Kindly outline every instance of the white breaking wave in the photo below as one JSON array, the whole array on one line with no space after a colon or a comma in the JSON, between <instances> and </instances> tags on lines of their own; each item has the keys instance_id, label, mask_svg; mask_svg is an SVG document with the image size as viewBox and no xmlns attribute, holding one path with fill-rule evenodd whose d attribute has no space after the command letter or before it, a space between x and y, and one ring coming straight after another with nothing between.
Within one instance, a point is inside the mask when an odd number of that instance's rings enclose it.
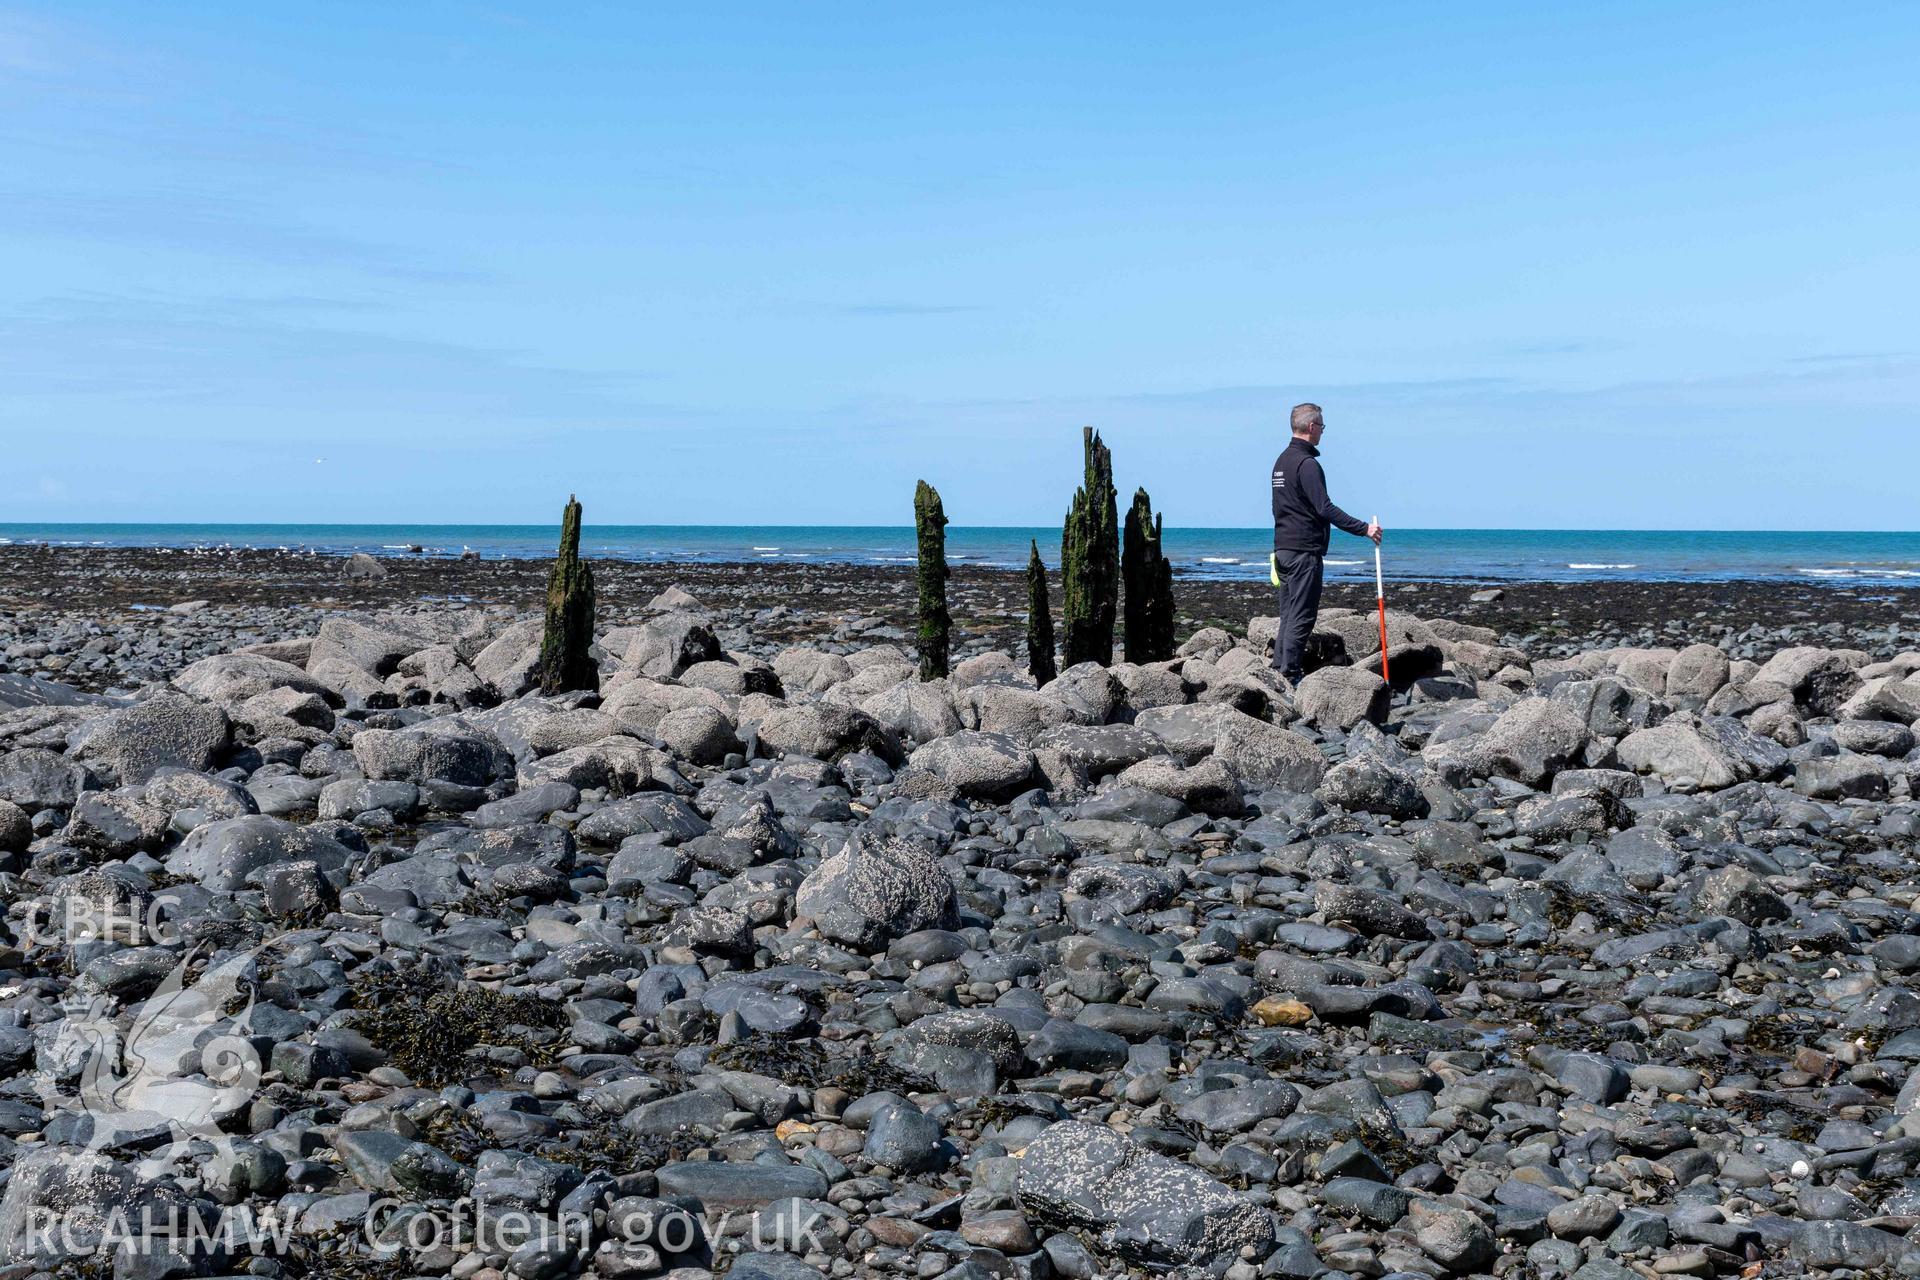
<instances>
[{"instance_id":1,"label":"white breaking wave","mask_svg":"<svg viewBox=\"0 0 1920 1280\"><path fill-rule=\"evenodd\" d=\"M1241 563L1240 558L1224 557L1200 557L1202 563L1225 564L1236 564Z\"/></svg>"},{"instance_id":2,"label":"white breaking wave","mask_svg":"<svg viewBox=\"0 0 1920 1280\"><path fill-rule=\"evenodd\" d=\"M1842 568L1799 568L1796 572L1816 576L1854 576L1857 571L1852 569Z\"/></svg>"},{"instance_id":3,"label":"white breaking wave","mask_svg":"<svg viewBox=\"0 0 1920 1280\"><path fill-rule=\"evenodd\" d=\"M750 549L757 552L777 552L783 549L777 546L754 546Z\"/></svg>"},{"instance_id":4,"label":"white breaking wave","mask_svg":"<svg viewBox=\"0 0 1920 1280\"><path fill-rule=\"evenodd\" d=\"M1327 559L1323 562L1327 565L1338 566L1357 566L1367 562L1360 560Z\"/></svg>"},{"instance_id":5,"label":"white breaking wave","mask_svg":"<svg viewBox=\"0 0 1920 1280\"><path fill-rule=\"evenodd\" d=\"M1571 563L1566 567L1577 570L1623 570L1636 568L1638 564L1628 563Z\"/></svg>"}]
</instances>

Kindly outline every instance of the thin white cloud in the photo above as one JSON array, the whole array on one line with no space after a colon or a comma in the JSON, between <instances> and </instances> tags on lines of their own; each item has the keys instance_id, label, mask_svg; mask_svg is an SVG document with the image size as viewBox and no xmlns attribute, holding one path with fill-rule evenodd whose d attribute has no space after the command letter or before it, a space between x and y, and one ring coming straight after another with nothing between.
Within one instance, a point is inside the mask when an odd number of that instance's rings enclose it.
<instances>
[{"instance_id":1,"label":"thin white cloud","mask_svg":"<svg viewBox=\"0 0 1920 1280\"><path fill-rule=\"evenodd\" d=\"M887 318L898 317L937 316L977 312L985 309L977 305L963 304L941 304L902 302L872 302L870 303L837 304L829 308L843 315Z\"/></svg>"},{"instance_id":2,"label":"thin white cloud","mask_svg":"<svg viewBox=\"0 0 1920 1280\"><path fill-rule=\"evenodd\" d=\"M63 69L63 63L57 51L59 43L52 26L17 13L0 11L0 75L36 78L51 75Z\"/></svg>"},{"instance_id":3,"label":"thin white cloud","mask_svg":"<svg viewBox=\"0 0 1920 1280\"><path fill-rule=\"evenodd\" d=\"M9 236L98 241L190 251L208 255L291 265L326 263L358 269L372 275L425 283L468 283L486 278L483 273L451 262L433 252L370 242L305 224L253 202L186 191L59 192L17 187L0 191L0 232Z\"/></svg>"}]
</instances>

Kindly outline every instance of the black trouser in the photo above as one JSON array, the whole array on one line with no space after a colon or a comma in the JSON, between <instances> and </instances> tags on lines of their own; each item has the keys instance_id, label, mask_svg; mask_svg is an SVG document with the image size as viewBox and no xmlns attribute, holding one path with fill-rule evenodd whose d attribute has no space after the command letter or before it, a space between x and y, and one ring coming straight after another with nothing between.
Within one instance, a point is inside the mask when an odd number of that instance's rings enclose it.
<instances>
[{"instance_id":1,"label":"black trouser","mask_svg":"<svg viewBox=\"0 0 1920 1280\"><path fill-rule=\"evenodd\" d=\"M1323 558L1311 552L1282 550L1275 553L1275 564L1281 579L1281 625L1273 646L1272 667L1286 677L1295 680L1301 679L1306 646L1315 624L1322 590Z\"/></svg>"}]
</instances>

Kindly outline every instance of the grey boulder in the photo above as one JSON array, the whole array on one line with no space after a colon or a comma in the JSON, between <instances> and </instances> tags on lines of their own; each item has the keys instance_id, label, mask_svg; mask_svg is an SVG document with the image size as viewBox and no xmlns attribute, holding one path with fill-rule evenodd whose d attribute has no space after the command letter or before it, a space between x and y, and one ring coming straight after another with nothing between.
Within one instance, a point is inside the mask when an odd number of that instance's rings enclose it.
<instances>
[{"instance_id":1,"label":"grey boulder","mask_svg":"<svg viewBox=\"0 0 1920 1280\"><path fill-rule=\"evenodd\" d=\"M231 742L231 726L225 711L181 693L163 693L109 716L105 723L88 731L79 754L110 769L124 785L144 783L163 767L174 766L200 771L209 770Z\"/></svg>"},{"instance_id":2,"label":"grey boulder","mask_svg":"<svg viewBox=\"0 0 1920 1280\"><path fill-rule=\"evenodd\" d=\"M665 752L625 735L614 735L542 758L521 768L517 783L523 789L551 782L564 782L580 790L599 787L618 797L648 791L691 792L691 787Z\"/></svg>"},{"instance_id":3,"label":"grey boulder","mask_svg":"<svg viewBox=\"0 0 1920 1280\"><path fill-rule=\"evenodd\" d=\"M1590 734L1585 723L1568 708L1546 698L1525 698L1500 715L1479 743L1478 752L1488 771L1534 786L1547 782L1559 770L1577 762Z\"/></svg>"},{"instance_id":4,"label":"grey boulder","mask_svg":"<svg viewBox=\"0 0 1920 1280\"><path fill-rule=\"evenodd\" d=\"M43 748L23 748L0 755L0 799L30 812L44 808L70 808L89 781L87 771L73 760Z\"/></svg>"},{"instance_id":5,"label":"grey boulder","mask_svg":"<svg viewBox=\"0 0 1920 1280\"><path fill-rule=\"evenodd\" d=\"M478 735L433 729L384 730L367 728L353 738L353 755L368 779L422 783L435 780L482 787L505 771L506 752L490 739Z\"/></svg>"},{"instance_id":6,"label":"grey boulder","mask_svg":"<svg viewBox=\"0 0 1920 1280\"><path fill-rule=\"evenodd\" d=\"M175 687L194 697L219 704L232 712L253 697L279 689L287 689L328 699L336 697L329 688L300 667L259 654L234 653L211 656L194 662L172 678Z\"/></svg>"},{"instance_id":7,"label":"grey boulder","mask_svg":"<svg viewBox=\"0 0 1920 1280\"><path fill-rule=\"evenodd\" d=\"M1677 714L1658 725L1628 734L1616 747L1621 766L1639 773L1653 775L1670 784L1685 779L1701 787L1717 790L1754 777L1771 777L1785 767L1788 757L1781 747L1757 736L1736 720L1720 717L1696 717Z\"/></svg>"},{"instance_id":8,"label":"grey boulder","mask_svg":"<svg viewBox=\"0 0 1920 1280\"><path fill-rule=\"evenodd\" d=\"M1018 1197L1029 1214L1049 1223L1093 1233L1103 1247L1140 1262L1182 1265L1201 1264L1248 1249L1260 1256L1270 1251L1276 1238L1271 1214L1190 1165L1150 1153L1107 1127L1066 1121L1049 1127L1027 1146L1019 1163Z\"/></svg>"},{"instance_id":9,"label":"grey boulder","mask_svg":"<svg viewBox=\"0 0 1920 1280\"><path fill-rule=\"evenodd\" d=\"M810 917L825 936L869 950L907 934L926 929L951 929L958 925L958 909L952 880L937 857L904 838L877 839L858 835L806 876L796 895L796 913Z\"/></svg>"},{"instance_id":10,"label":"grey boulder","mask_svg":"<svg viewBox=\"0 0 1920 1280\"><path fill-rule=\"evenodd\" d=\"M898 740L891 730L863 711L825 702L783 707L767 715L759 724L758 733L761 746L773 754L806 756L833 762L855 752L869 753L895 765L904 759Z\"/></svg>"},{"instance_id":11,"label":"grey boulder","mask_svg":"<svg viewBox=\"0 0 1920 1280\"><path fill-rule=\"evenodd\" d=\"M1834 716L1848 699L1860 690L1863 682L1846 656L1834 650L1808 646L1798 646L1781 650L1765 663L1754 676L1755 681L1782 685L1790 691L1796 703L1818 715Z\"/></svg>"},{"instance_id":12,"label":"grey boulder","mask_svg":"<svg viewBox=\"0 0 1920 1280\"><path fill-rule=\"evenodd\" d=\"M1302 720L1320 727L1345 730L1364 720L1384 726L1391 703L1392 688L1370 669L1329 666L1308 673L1296 687L1294 705Z\"/></svg>"},{"instance_id":13,"label":"grey boulder","mask_svg":"<svg viewBox=\"0 0 1920 1280\"><path fill-rule=\"evenodd\" d=\"M698 663L720 660L724 656L720 644L705 620L694 613L675 612L651 619L638 628L625 654L625 665L643 675L658 678L676 678Z\"/></svg>"},{"instance_id":14,"label":"grey boulder","mask_svg":"<svg viewBox=\"0 0 1920 1280\"><path fill-rule=\"evenodd\" d=\"M1682 649L1672 660L1666 675L1664 691L1670 699L1689 699L1703 704L1729 682L1731 667L1728 656L1715 645L1694 644Z\"/></svg>"},{"instance_id":15,"label":"grey boulder","mask_svg":"<svg viewBox=\"0 0 1920 1280\"><path fill-rule=\"evenodd\" d=\"M1328 770L1316 794L1325 802L1351 812L1368 812L1401 819L1419 818L1427 812L1428 803L1416 779L1374 754L1362 754L1348 759Z\"/></svg>"},{"instance_id":16,"label":"grey boulder","mask_svg":"<svg viewBox=\"0 0 1920 1280\"><path fill-rule=\"evenodd\" d=\"M317 831L268 816L256 815L211 822L195 830L164 862L168 872L197 881L210 890L231 892L245 887L254 873L272 864L304 859L316 863L322 871L341 871L353 856L353 851Z\"/></svg>"},{"instance_id":17,"label":"grey boulder","mask_svg":"<svg viewBox=\"0 0 1920 1280\"><path fill-rule=\"evenodd\" d=\"M876 692L860 700L858 707L899 737L917 742L929 742L960 730L961 722L942 680L924 683L908 679Z\"/></svg>"},{"instance_id":18,"label":"grey boulder","mask_svg":"<svg viewBox=\"0 0 1920 1280\"><path fill-rule=\"evenodd\" d=\"M970 798L998 802L1010 799L1031 787L1035 769L1034 752L1005 735L972 731L964 731L923 744L912 753L908 766L925 770L951 784L961 794Z\"/></svg>"},{"instance_id":19,"label":"grey boulder","mask_svg":"<svg viewBox=\"0 0 1920 1280\"><path fill-rule=\"evenodd\" d=\"M538 684L539 654L544 626L542 618L530 618L513 624L486 646L472 660L472 671L502 699L519 698Z\"/></svg>"},{"instance_id":20,"label":"grey boulder","mask_svg":"<svg viewBox=\"0 0 1920 1280\"><path fill-rule=\"evenodd\" d=\"M731 720L719 710L705 705L689 705L667 712L655 725L655 737L674 755L696 764L711 765L720 763L728 755L739 751L741 746Z\"/></svg>"}]
</instances>

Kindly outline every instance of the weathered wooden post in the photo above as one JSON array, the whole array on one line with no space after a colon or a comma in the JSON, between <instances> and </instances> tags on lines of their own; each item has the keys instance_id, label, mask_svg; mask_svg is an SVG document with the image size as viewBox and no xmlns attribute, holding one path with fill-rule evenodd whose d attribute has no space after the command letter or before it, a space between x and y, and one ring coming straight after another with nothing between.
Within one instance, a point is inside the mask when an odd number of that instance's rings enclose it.
<instances>
[{"instance_id":1,"label":"weathered wooden post","mask_svg":"<svg viewBox=\"0 0 1920 1280\"><path fill-rule=\"evenodd\" d=\"M582 507L571 494L563 515L559 552L548 579L544 631L540 655L540 688L546 694L598 689L597 665L589 652L594 639L595 589L591 567L579 555Z\"/></svg>"},{"instance_id":2,"label":"weathered wooden post","mask_svg":"<svg viewBox=\"0 0 1920 1280\"><path fill-rule=\"evenodd\" d=\"M1171 563L1163 552L1162 518L1153 513L1148 492L1137 488L1124 530L1122 564L1124 587L1124 654L1129 663L1159 662L1173 658L1175 622Z\"/></svg>"},{"instance_id":3,"label":"weathered wooden post","mask_svg":"<svg viewBox=\"0 0 1920 1280\"><path fill-rule=\"evenodd\" d=\"M1029 671L1037 686L1043 686L1053 680L1057 674L1054 636L1046 571L1034 541L1030 545L1030 560L1027 569L1028 618L1026 635L1029 660Z\"/></svg>"},{"instance_id":4,"label":"weathered wooden post","mask_svg":"<svg viewBox=\"0 0 1920 1280\"><path fill-rule=\"evenodd\" d=\"M1066 667L1089 661L1111 665L1119 590L1118 523L1110 453L1092 426L1083 429L1084 479L1073 498L1063 530L1062 558L1064 642L1063 659Z\"/></svg>"},{"instance_id":5,"label":"weathered wooden post","mask_svg":"<svg viewBox=\"0 0 1920 1280\"><path fill-rule=\"evenodd\" d=\"M951 575L946 562L944 529L947 523L938 491L924 481L918 481L915 494L915 513L918 565L917 643L919 659L919 678L923 681L946 677L949 669L949 641L951 621L946 598L946 580Z\"/></svg>"}]
</instances>

